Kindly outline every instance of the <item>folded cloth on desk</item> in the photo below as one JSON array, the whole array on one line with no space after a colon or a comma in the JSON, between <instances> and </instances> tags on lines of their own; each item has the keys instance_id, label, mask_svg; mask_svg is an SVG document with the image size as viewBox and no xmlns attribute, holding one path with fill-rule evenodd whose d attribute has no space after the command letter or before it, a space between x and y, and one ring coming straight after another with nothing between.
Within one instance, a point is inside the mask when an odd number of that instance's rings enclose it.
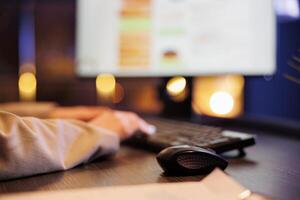
<instances>
[{"instance_id":1,"label":"folded cloth on desk","mask_svg":"<svg viewBox=\"0 0 300 200\"><path fill-rule=\"evenodd\" d=\"M194 200L198 199L209 200L267 200L264 197L254 194L239 184L218 168L200 182L178 183L164 183L134 186L124 186L100 188L84 189L70 190L47 192L36 192L12 194L0 196L0 199L13 200L43 200L58 199L69 200L84 199L88 196L88 200L98 199L121 200Z\"/></svg>"}]
</instances>

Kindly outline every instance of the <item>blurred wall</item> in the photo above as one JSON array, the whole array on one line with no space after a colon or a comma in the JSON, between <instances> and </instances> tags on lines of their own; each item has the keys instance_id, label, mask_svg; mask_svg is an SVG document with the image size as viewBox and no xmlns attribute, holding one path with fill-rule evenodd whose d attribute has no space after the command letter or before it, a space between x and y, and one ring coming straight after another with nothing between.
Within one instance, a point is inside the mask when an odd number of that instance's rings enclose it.
<instances>
[{"instance_id":1,"label":"blurred wall","mask_svg":"<svg viewBox=\"0 0 300 200\"><path fill-rule=\"evenodd\" d=\"M35 0L35 37L37 77L38 81L37 100L42 101L54 101L64 105L74 105L78 104L95 105L99 103L97 99L95 84L95 79L82 79L75 74L75 26L76 12L75 0ZM300 100L300 63L297 59L298 57L300 61L300 20L278 23L278 48L277 57L278 69L276 75L269 77L246 77L245 105L245 114L256 116L275 116L283 118L285 117L300 120L300 108L299 104ZM2 0L0 3L0 70L0 102L13 101L18 101L18 89L17 85L18 77L18 29L19 9L17 0ZM159 99L165 95L164 91L156 89L165 85L165 80L154 78L126 79L116 79L124 88L125 94L124 99L113 107L125 107L129 109L155 112L159 112L162 108L162 103ZM167 102L170 108L174 107L173 103ZM175 107L181 106L176 104ZM291 67L291 62L294 63Z\"/></svg>"},{"instance_id":2,"label":"blurred wall","mask_svg":"<svg viewBox=\"0 0 300 200\"><path fill-rule=\"evenodd\" d=\"M63 105L74 105L79 104L92 105L99 104L97 97L95 83L95 78L84 78L78 77L75 73L75 52L76 6L74 0L56 1L51 1L41 0L36 2L35 8L36 42L36 60L38 84L38 100L43 101L55 101ZM154 78L141 78L129 79L123 78L116 80L122 85L125 92L124 98L120 103L110 106L115 107L154 112L158 112L161 108L157 88L161 80Z\"/></svg>"},{"instance_id":3,"label":"blurred wall","mask_svg":"<svg viewBox=\"0 0 300 200\"><path fill-rule=\"evenodd\" d=\"M18 89L17 85L18 67L18 28L19 8L17 0L1 0L0 3L0 102L11 101L15 101L18 97Z\"/></svg>"},{"instance_id":4,"label":"blurred wall","mask_svg":"<svg viewBox=\"0 0 300 200\"><path fill-rule=\"evenodd\" d=\"M272 116L274 118L300 120L300 19L292 21L289 21L278 23L277 30L278 28L277 47L277 71L274 76L266 77L248 77L246 80L245 104L246 114L256 117L268 117Z\"/></svg>"}]
</instances>

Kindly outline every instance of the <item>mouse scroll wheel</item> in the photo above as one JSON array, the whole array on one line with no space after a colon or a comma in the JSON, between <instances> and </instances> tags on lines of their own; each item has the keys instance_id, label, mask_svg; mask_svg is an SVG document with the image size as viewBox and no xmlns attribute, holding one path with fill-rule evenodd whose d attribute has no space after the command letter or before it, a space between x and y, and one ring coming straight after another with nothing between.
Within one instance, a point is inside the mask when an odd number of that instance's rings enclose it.
<instances>
[{"instance_id":1,"label":"mouse scroll wheel","mask_svg":"<svg viewBox=\"0 0 300 200\"><path fill-rule=\"evenodd\" d=\"M184 155L179 155L176 160L177 160L177 163L184 167L188 169L195 169L204 168L215 164L215 160L208 157L201 156L197 155L190 154L186 154Z\"/></svg>"}]
</instances>

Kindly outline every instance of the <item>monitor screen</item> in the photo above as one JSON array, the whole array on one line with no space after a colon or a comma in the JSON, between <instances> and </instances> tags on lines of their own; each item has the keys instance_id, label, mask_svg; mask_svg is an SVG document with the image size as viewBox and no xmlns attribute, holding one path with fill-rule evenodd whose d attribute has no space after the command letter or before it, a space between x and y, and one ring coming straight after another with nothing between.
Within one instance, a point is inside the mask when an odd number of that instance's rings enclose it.
<instances>
[{"instance_id":1,"label":"monitor screen","mask_svg":"<svg viewBox=\"0 0 300 200\"><path fill-rule=\"evenodd\" d=\"M111 73L117 76L168 76L183 75L187 76L219 74L269 75L275 73L275 51L276 47L275 14L272 0L165 0L77 0L76 58L77 72L82 77L92 77L102 73Z\"/></svg>"}]
</instances>

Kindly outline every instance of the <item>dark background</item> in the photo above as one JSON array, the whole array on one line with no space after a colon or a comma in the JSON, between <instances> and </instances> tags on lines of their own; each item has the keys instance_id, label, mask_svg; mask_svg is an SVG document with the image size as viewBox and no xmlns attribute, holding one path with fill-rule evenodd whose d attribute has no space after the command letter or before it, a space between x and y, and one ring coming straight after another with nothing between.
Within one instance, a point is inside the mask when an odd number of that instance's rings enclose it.
<instances>
[{"instance_id":1,"label":"dark background","mask_svg":"<svg viewBox=\"0 0 300 200\"><path fill-rule=\"evenodd\" d=\"M96 92L94 79L83 79L77 76L74 69L75 65L74 59L75 55L75 23L76 17L75 13L76 7L74 0L70 0L58 1L54 0L50 1L43 0L29 1L6 0L0 2L0 102L14 101L18 101L18 89L17 84L19 60L19 34L20 22L24 15L24 9L28 11L28 4L33 5L31 10L34 21L35 31L35 59L37 70L38 85L37 100L42 101L55 101L63 105L74 105L78 104L93 105L97 104ZM274 76L266 77L246 77L245 96L245 115L258 119L262 118L284 120L291 120L295 123L300 122L300 72L291 66L300 66L300 62L292 57L297 56L300 58L300 20L279 20L277 24L277 71ZM174 104L169 101L162 101L163 91L157 89L162 86L166 79L158 78L129 79L123 78L117 80L124 86L126 93L125 99L119 104L113 106L156 113L161 111L164 103L174 108ZM26 49L22 43L21 49ZM186 103L178 106L186 106Z\"/></svg>"}]
</instances>

